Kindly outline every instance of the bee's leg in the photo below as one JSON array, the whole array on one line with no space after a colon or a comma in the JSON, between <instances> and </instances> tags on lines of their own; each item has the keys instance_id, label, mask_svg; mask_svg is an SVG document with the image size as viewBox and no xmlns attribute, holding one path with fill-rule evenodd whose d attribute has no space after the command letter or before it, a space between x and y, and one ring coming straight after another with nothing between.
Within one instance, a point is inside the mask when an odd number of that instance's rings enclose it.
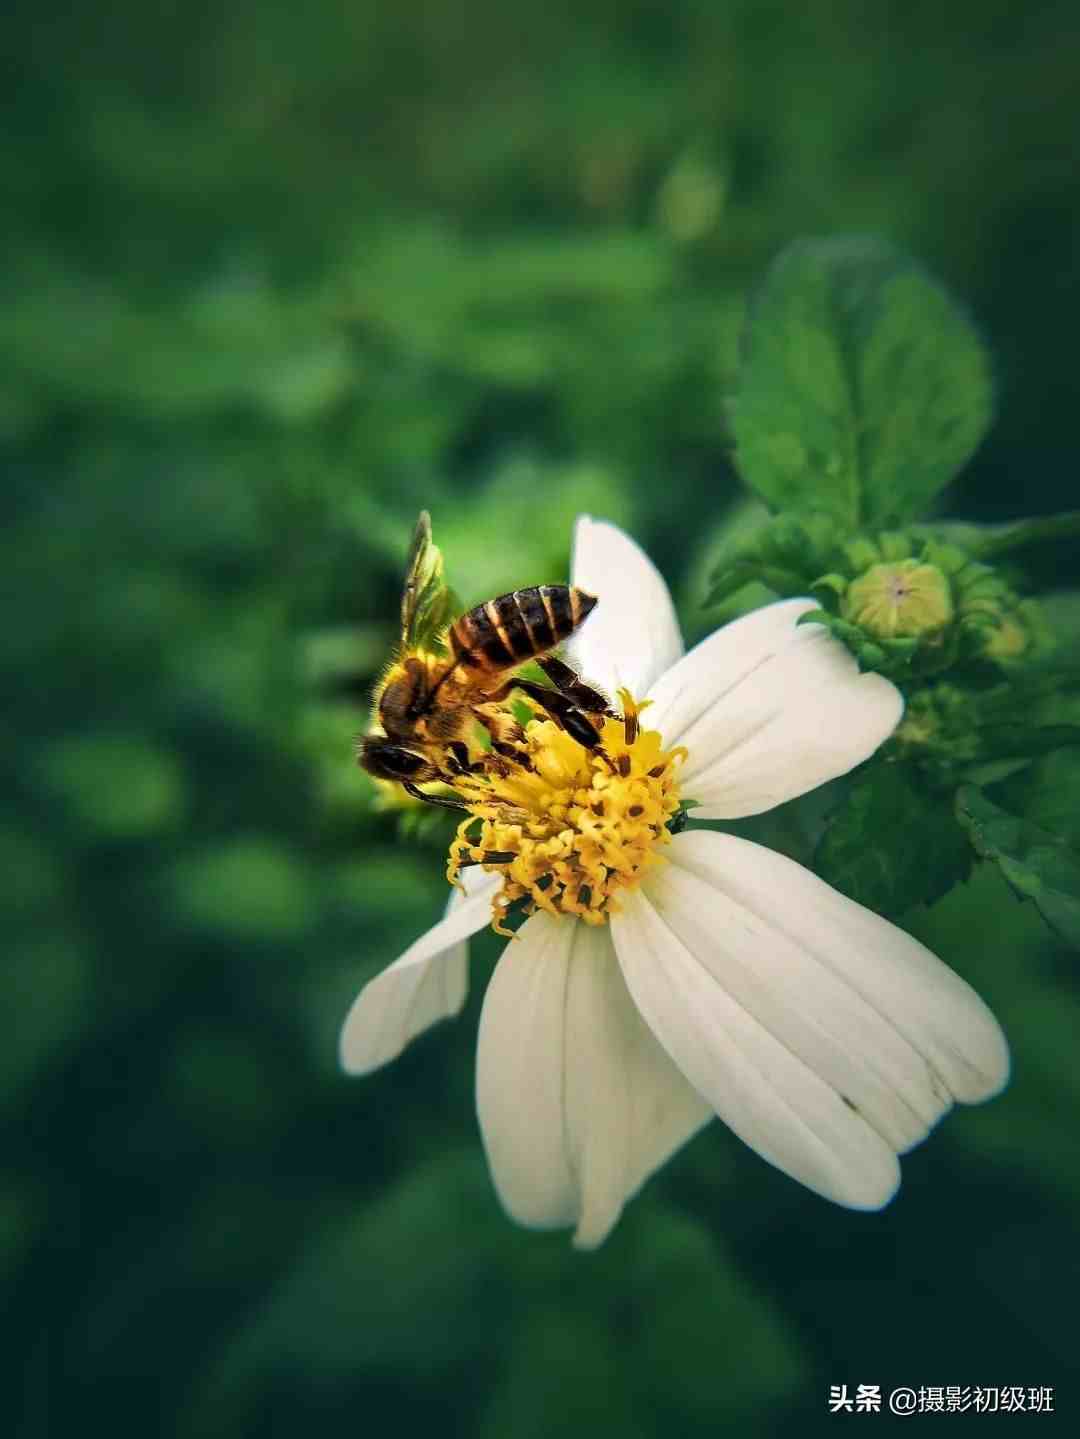
<instances>
[{"instance_id":1,"label":"bee's leg","mask_svg":"<svg viewBox=\"0 0 1080 1439\"><path fill-rule=\"evenodd\" d=\"M583 682L572 668L554 656L546 655L537 659L539 666L557 689L579 709L589 714L601 714L615 719L607 697Z\"/></svg>"},{"instance_id":2,"label":"bee's leg","mask_svg":"<svg viewBox=\"0 0 1080 1439\"><path fill-rule=\"evenodd\" d=\"M441 807L468 812L469 806L459 797L444 796L429 794L422 791L414 784L403 779L402 786L407 793L423 802Z\"/></svg>"},{"instance_id":3,"label":"bee's leg","mask_svg":"<svg viewBox=\"0 0 1080 1439\"><path fill-rule=\"evenodd\" d=\"M501 710L476 707L472 713L490 736L492 751L502 758L522 768L531 769L532 765L524 744L525 738L524 731L513 717ZM504 692L508 693L511 686L506 686Z\"/></svg>"},{"instance_id":4,"label":"bee's leg","mask_svg":"<svg viewBox=\"0 0 1080 1439\"><path fill-rule=\"evenodd\" d=\"M466 772L465 768L462 763L459 754L455 752L456 746L452 744L447 747L448 751L445 761L448 772L456 777Z\"/></svg>"},{"instance_id":5,"label":"bee's leg","mask_svg":"<svg viewBox=\"0 0 1080 1439\"><path fill-rule=\"evenodd\" d=\"M464 775L477 773L483 771L483 763L479 761L475 762L470 759L468 748L464 741L456 740L450 742L447 746L448 753L447 766L451 773L457 775Z\"/></svg>"},{"instance_id":6,"label":"bee's leg","mask_svg":"<svg viewBox=\"0 0 1080 1439\"><path fill-rule=\"evenodd\" d=\"M530 680L517 678L514 683L527 697L542 707L559 726L586 749L596 750L601 748L601 738L596 728L584 710L559 689L550 688Z\"/></svg>"}]
</instances>

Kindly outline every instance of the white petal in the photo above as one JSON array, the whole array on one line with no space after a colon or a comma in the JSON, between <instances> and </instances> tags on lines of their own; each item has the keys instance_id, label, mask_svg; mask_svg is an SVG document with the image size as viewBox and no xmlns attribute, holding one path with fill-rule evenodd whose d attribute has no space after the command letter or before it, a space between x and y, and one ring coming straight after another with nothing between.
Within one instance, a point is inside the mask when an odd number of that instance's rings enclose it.
<instances>
[{"instance_id":1,"label":"white petal","mask_svg":"<svg viewBox=\"0 0 1080 1439\"><path fill-rule=\"evenodd\" d=\"M467 939L490 923L492 895L502 881L499 875L482 875L482 879L470 878L467 897L453 891L444 918L416 941L401 957L364 986L351 1007L341 1033L339 1048L342 1067L351 1074L367 1074L396 1058L413 1038L441 1019L455 1016L464 1004L467 991Z\"/></svg>"},{"instance_id":2,"label":"white petal","mask_svg":"<svg viewBox=\"0 0 1080 1439\"><path fill-rule=\"evenodd\" d=\"M878 674L860 674L854 658L819 625L797 625L798 617L814 607L811 600L798 599L767 606L730 624L703 641L652 688L648 723L662 731L667 745L685 744L690 752L679 779L682 794L699 802L696 818L734 818L768 810L845 773L870 756L893 730L902 715L903 701L897 688Z\"/></svg>"},{"instance_id":3,"label":"white petal","mask_svg":"<svg viewBox=\"0 0 1080 1439\"><path fill-rule=\"evenodd\" d=\"M581 1193L581 1211L574 1243L590 1248L604 1240L625 1204L651 1174L712 1117L712 1111L670 1060L639 1015L620 971L608 927L594 928L579 924L571 970L567 1012L567 1049L572 1061L567 1066L566 1111L574 1165Z\"/></svg>"},{"instance_id":4,"label":"white petal","mask_svg":"<svg viewBox=\"0 0 1080 1439\"><path fill-rule=\"evenodd\" d=\"M824 1080L727 991L715 972L714 955L689 949L650 897L640 890L630 895L611 923L617 955L633 999L652 1030L684 1074L735 1133L771 1163L825 1197L853 1208L874 1209L886 1204L900 1182L896 1154L869 1123Z\"/></svg>"},{"instance_id":5,"label":"white petal","mask_svg":"<svg viewBox=\"0 0 1080 1439\"><path fill-rule=\"evenodd\" d=\"M810 599L795 599L764 606L714 631L653 683L648 695L654 706L649 712L649 724L660 728L670 744L683 743L700 719L709 715L719 700L745 681L791 642L800 616L816 606Z\"/></svg>"},{"instance_id":6,"label":"white petal","mask_svg":"<svg viewBox=\"0 0 1080 1439\"><path fill-rule=\"evenodd\" d=\"M607 931L539 914L530 919L503 954L485 998L478 1054L477 1090L480 1119L494 1180L505 1207L519 1222L544 1227L576 1223L575 1244L590 1248L605 1239L626 1201L658 1166L712 1116L710 1109L676 1070L642 1021L627 993Z\"/></svg>"},{"instance_id":7,"label":"white petal","mask_svg":"<svg viewBox=\"0 0 1080 1439\"><path fill-rule=\"evenodd\" d=\"M687 950L700 958L717 983L742 1008L855 1108L896 1152L918 1143L952 1102L951 1091L923 1056L877 1009L810 951L776 925L774 911L785 903L783 890L771 895L766 905L749 906L731 894L739 874L757 864L758 848L740 840L698 832L680 837L679 851L699 863L702 874L681 866L679 856L647 886L648 898ZM713 847L713 838L729 841L726 845Z\"/></svg>"},{"instance_id":8,"label":"white petal","mask_svg":"<svg viewBox=\"0 0 1080 1439\"><path fill-rule=\"evenodd\" d=\"M476 1078L478 1115L492 1178L505 1209L522 1224L544 1228L576 1223L579 1207L577 1186L570 1162L564 1121L565 1011L569 966L576 924L540 912L530 917L503 951L486 992L479 1025Z\"/></svg>"},{"instance_id":9,"label":"white petal","mask_svg":"<svg viewBox=\"0 0 1080 1439\"><path fill-rule=\"evenodd\" d=\"M653 682L683 654L682 638L670 594L660 573L637 544L615 525L582 515L576 523L571 573L572 583L597 597L599 603L579 632L570 638L566 648L571 661L583 676L613 698L617 688L624 685L639 699Z\"/></svg>"},{"instance_id":10,"label":"white petal","mask_svg":"<svg viewBox=\"0 0 1080 1439\"><path fill-rule=\"evenodd\" d=\"M980 1102L1001 1091L1009 1077L1008 1043L991 1011L967 983L909 934L834 890L814 874L787 857L733 836L697 831L676 837L669 852L680 867L693 872L738 905L745 914L765 918L772 928L800 947L806 957L801 979L793 974L788 980L792 1002L809 1010L816 1006L812 994L831 976L881 1015L924 1060L952 1096L964 1103Z\"/></svg>"}]
</instances>

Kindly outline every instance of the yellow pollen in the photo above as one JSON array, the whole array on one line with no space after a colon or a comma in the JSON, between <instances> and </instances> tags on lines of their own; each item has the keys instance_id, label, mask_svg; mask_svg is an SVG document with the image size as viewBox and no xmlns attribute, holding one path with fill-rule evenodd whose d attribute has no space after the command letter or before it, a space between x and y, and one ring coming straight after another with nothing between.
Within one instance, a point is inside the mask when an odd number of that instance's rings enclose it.
<instances>
[{"instance_id":1,"label":"yellow pollen","mask_svg":"<svg viewBox=\"0 0 1080 1439\"><path fill-rule=\"evenodd\" d=\"M623 717L603 719L598 749L589 751L549 719L532 719L524 729L523 764L507 763L455 785L471 810L450 847L447 876L456 885L462 868L472 864L503 876L503 883L493 902L493 926L498 933L510 934L504 922L511 904L523 899L526 911L575 916L591 924L603 924L615 909L618 890L636 887L651 868L662 860L659 852L671 839L668 823L680 808L675 769L687 753L681 746L665 752L659 732L639 727L640 706L625 689L619 691Z\"/></svg>"}]
</instances>

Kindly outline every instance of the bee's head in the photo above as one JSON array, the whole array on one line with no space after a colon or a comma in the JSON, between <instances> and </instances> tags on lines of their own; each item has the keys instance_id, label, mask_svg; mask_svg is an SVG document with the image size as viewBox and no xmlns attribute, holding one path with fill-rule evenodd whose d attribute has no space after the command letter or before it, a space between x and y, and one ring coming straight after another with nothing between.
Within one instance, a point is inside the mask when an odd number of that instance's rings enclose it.
<instances>
[{"instance_id":1,"label":"bee's head","mask_svg":"<svg viewBox=\"0 0 1080 1439\"><path fill-rule=\"evenodd\" d=\"M426 757L381 735L369 735L363 739L358 757L360 765L369 773L378 778L391 781L427 782L438 778L438 772Z\"/></svg>"}]
</instances>

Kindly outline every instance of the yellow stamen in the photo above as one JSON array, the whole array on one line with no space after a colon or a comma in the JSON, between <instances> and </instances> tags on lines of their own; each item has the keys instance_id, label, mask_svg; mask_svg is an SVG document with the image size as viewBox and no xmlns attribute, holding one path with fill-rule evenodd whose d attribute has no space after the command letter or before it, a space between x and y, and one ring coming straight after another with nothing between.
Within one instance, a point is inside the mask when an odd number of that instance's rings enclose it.
<instances>
[{"instance_id":1,"label":"yellow stamen","mask_svg":"<svg viewBox=\"0 0 1080 1439\"><path fill-rule=\"evenodd\" d=\"M447 872L450 883L457 883L461 868L474 863L505 878L492 906L495 932L510 934L504 922L511 904L524 899L527 909L575 916L591 924L602 924L617 907L618 890L635 887L661 858L658 851L671 840L667 825L680 806L674 768L687 754L681 746L665 752L659 732L640 728L638 717L643 709L625 690L618 691L624 716L603 720L598 750L588 750L547 719L534 719L526 726L524 747L531 767L506 766L469 779L459 790L471 809L451 846Z\"/></svg>"}]
</instances>

